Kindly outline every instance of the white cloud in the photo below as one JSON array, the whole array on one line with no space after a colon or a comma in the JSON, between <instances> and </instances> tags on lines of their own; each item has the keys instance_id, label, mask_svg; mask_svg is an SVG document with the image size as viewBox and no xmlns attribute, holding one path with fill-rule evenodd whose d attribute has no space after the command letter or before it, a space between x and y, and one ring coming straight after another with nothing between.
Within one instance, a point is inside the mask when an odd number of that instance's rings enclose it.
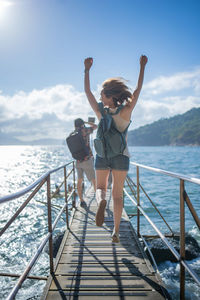
<instances>
[{"instance_id":1,"label":"white cloud","mask_svg":"<svg viewBox=\"0 0 200 300\"><path fill-rule=\"evenodd\" d=\"M171 76L161 76L151 81L144 85L144 89L145 93L151 93L152 95L156 95L164 93L171 91L178 91L186 89L191 88L198 92L200 91L200 69L198 66L198 68L192 71L184 72L175 74Z\"/></svg>"},{"instance_id":2,"label":"white cloud","mask_svg":"<svg viewBox=\"0 0 200 300\"><path fill-rule=\"evenodd\" d=\"M76 90L73 86L65 84L66 85L58 85L38 90L34 90L29 93L22 91L18 92L12 96L4 95L0 92L0 125L1 131L24 140L40 138L54 138L63 139L73 128L73 120L80 117L87 121L88 116L95 116L88 102L84 93ZM175 74L169 77L159 77L145 84L135 109L134 108L130 130L143 125L151 123L162 118L167 118L175 115L184 113L194 107L200 107L200 68L196 68L194 71ZM94 94L99 100L100 89L99 84Z\"/></svg>"},{"instance_id":3,"label":"white cloud","mask_svg":"<svg viewBox=\"0 0 200 300\"><path fill-rule=\"evenodd\" d=\"M72 86L68 85L56 85L56 86L39 90L34 90L28 93L21 91L12 96L13 97L0 95L0 102L4 107L5 111L8 111L4 118L20 118L25 114L31 119L38 119L45 113L55 113L61 120L65 120L66 118L71 119L81 115L87 116L92 111L88 103L84 94L75 90Z\"/></svg>"},{"instance_id":4,"label":"white cloud","mask_svg":"<svg viewBox=\"0 0 200 300\"><path fill-rule=\"evenodd\" d=\"M82 117L85 120L94 115L84 93L76 91L71 85L58 85L40 90L34 90L28 93L21 91L13 95L12 97L0 94L1 117L0 124L2 131L6 132L10 131L11 132L16 131L19 138L19 130L13 128L17 127L20 128L22 136L26 135L25 131L29 132L31 136L31 126L36 127L38 132L37 136L43 137L63 138L63 134L72 130L74 119Z\"/></svg>"}]
</instances>

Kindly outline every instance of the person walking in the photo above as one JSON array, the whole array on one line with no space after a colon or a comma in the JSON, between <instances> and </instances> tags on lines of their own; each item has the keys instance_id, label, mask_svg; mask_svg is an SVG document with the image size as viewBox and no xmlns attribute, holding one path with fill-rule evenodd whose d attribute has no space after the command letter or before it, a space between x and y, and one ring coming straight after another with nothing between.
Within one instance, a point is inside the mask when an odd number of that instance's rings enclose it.
<instances>
[{"instance_id":1,"label":"person walking","mask_svg":"<svg viewBox=\"0 0 200 300\"><path fill-rule=\"evenodd\" d=\"M96 191L96 183L94 165L94 159L92 151L90 145L90 133L91 135L96 128L97 130L97 125L91 122L87 122L83 121L80 117L74 121L75 132L80 130L81 135L82 134L85 145L88 149L88 155L83 158L79 160L76 160L76 167L78 180L77 181L77 190L80 201L80 206L84 206L85 202L83 198L83 185L84 174L85 174L87 178L92 184L95 191ZM91 126L87 127L84 125L87 124Z\"/></svg>"},{"instance_id":2,"label":"person walking","mask_svg":"<svg viewBox=\"0 0 200 300\"><path fill-rule=\"evenodd\" d=\"M101 157L97 154L95 159L96 179L97 185L96 194L96 198L98 206L96 214L96 226L102 226L104 219L104 215L106 207L106 194L108 179L111 169L112 173L112 188L114 223L114 227L112 235L112 242L119 243L119 230L123 207L123 190L124 184L129 167L129 154L127 144L123 152L123 153L110 158L106 157ZM131 120L131 114L138 100L142 88L144 76L145 67L148 60L146 56L142 55L140 58L140 68L137 86L134 92L132 94L122 79L116 78L110 78L102 83L101 98L105 112L108 111L112 114L112 117L117 128L121 132L126 132ZM93 62L93 58L89 57L84 60L85 69L84 82L84 87L87 98L99 121L101 120L102 114L100 107L90 88L90 80L89 75ZM119 111L119 107L122 109Z\"/></svg>"}]
</instances>

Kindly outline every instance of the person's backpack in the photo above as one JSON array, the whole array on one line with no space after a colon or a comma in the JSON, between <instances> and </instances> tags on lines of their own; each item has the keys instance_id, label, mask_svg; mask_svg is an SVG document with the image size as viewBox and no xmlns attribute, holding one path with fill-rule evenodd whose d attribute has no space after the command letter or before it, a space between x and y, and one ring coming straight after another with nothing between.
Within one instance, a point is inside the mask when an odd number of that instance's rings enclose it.
<instances>
[{"instance_id":1,"label":"person's backpack","mask_svg":"<svg viewBox=\"0 0 200 300\"><path fill-rule=\"evenodd\" d=\"M66 138L66 142L69 149L74 159L82 161L85 157L89 155L89 147L87 146L83 137L80 129L78 130L76 130L73 132Z\"/></svg>"},{"instance_id":2,"label":"person's backpack","mask_svg":"<svg viewBox=\"0 0 200 300\"><path fill-rule=\"evenodd\" d=\"M126 139L126 135L128 128L128 127L122 132L119 131L116 127L115 122L112 117L112 115L114 115L118 114L123 107L123 105L119 106L116 111L115 113L110 113L108 108L104 108L102 102L98 103L99 109L101 113L102 116L98 126L97 132L96 139L94 139L94 145L96 152L99 156L103 158L105 157L109 158L122 154L125 149L127 144Z\"/></svg>"}]
</instances>

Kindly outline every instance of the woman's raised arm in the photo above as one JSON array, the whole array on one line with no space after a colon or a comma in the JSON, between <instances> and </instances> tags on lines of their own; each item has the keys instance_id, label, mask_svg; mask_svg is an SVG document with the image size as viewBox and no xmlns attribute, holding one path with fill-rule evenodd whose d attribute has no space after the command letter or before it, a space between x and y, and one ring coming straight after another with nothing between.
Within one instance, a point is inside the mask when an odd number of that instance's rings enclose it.
<instances>
[{"instance_id":1,"label":"woman's raised arm","mask_svg":"<svg viewBox=\"0 0 200 300\"><path fill-rule=\"evenodd\" d=\"M146 64L148 60L147 56L143 55L140 58L140 70L138 79L138 83L136 88L133 94L132 99L132 103L133 109L138 99L140 92L142 88L144 76L144 72Z\"/></svg>"},{"instance_id":2,"label":"woman's raised arm","mask_svg":"<svg viewBox=\"0 0 200 300\"><path fill-rule=\"evenodd\" d=\"M89 72L91 67L93 63L93 58L86 58L84 62L85 68L84 85L85 92L89 102L92 108L96 114L99 119L100 114L97 101L96 100L94 96L91 91L90 86Z\"/></svg>"},{"instance_id":3,"label":"woman's raised arm","mask_svg":"<svg viewBox=\"0 0 200 300\"><path fill-rule=\"evenodd\" d=\"M142 88L144 76L144 72L146 64L148 60L147 56L143 55L140 58L140 68L138 80L137 86L134 92L133 93L131 101L132 99L132 101L127 104L126 105L122 111L121 114L122 117L124 117L124 119L130 119L131 117L132 110L133 110L136 104L140 94Z\"/></svg>"}]
</instances>

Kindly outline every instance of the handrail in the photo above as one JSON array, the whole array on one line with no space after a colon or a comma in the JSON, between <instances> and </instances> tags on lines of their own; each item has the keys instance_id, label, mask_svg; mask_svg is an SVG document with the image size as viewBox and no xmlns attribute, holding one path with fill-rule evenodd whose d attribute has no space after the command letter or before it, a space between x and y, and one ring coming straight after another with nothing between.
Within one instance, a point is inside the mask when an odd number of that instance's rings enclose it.
<instances>
[{"instance_id":1,"label":"handrail","mask_svg":"<svg viewBox=\"0 0 200 300\"><path fill-rule=\"evenodd\" d=\"M10 277L19 278L21 275L13 273L8 273L2 272L1 271L0 276L5 277ZM42 280L47 281L48 279L48 277L46 276L35 276L31 275L33 276L27 276L27 279Z\"/></svg>"},{"instance_id":2,"label":"handrail","mask_svg":"<svg viewBox=\"0 0 200 300\"><path fill-rule=\"evenodd\" d=\"M138 208L147 220L158 234L163 241L173 254L179 262L183 264L188 271L197 283L199 286L200 284L200 279L198 275L193 271L191 269L189 265L182 259L180 255L176 250L170 243L157 227L151 220L148 216L144 211L141 206L138 206L136 202L128 193L124 188L124 191L127 196L134 204L134 205L138 207Z\"/></svg>"},{"instance_id":3,"label":"handrail","mask_svg":"<svg viewBox=\"0 0 200 300\"><path fill-rule=\"evenodd\" d=\"M135 162L130 162L130 164L155 172L160 173L158 174L163 174L168 176L180 179L200 185L200 179L198 178L189 177L185 175L177 173L171 172L165 170L152 167L141 164L139 164Z\"/></svg>"},{"instance_id":4,"label":"handrail","mask_svg":"<svg viewBox=\"0 0 200 300\"><path fill-rule=\"evenodd\" d=\"M155 204L146 192L141 184L139 182L139 188L140 186L143 192L151 203L154 208L158 213L162 219L165 223L168 228L171 232L172 235L174 235L174 233L172 229L166 221L165 219ZM129 187L135 198L136 200L137 198L137 196L134 190L132 189L131 184L135 186L136 186L130 177L127 174L126 181L127 182Z\"/></svg>"},{"instance_id":5,"label":"handrail","mask_svg":"<svg viewBox=\"0 0 200 300\"><path fill-rule=\"evenodd\" d=\"M195 210L185 190L184 192L184 198L189 209L199 229L200 229L200 219L199 219Z\"/></svg>"},{"instance_id":6,"label":"handrail","mask_svg":"<svg viewBox=\"0 0 200 300\"><path fill-rule=\"evenodd\" d=\"M16 199L22 196L30 191L39 184L42 180L47 178L48 176L49 175L56 172L61 169L67 166L72 163L72 161L59 167L49 171L44 174L40 177L33 183L27 187L17 192L10 195L7 195L0 198L0 204L11 200Z\"/></svg>"},{"instance_id":7,"label":"handrail","mask_svg":"<svg viewBox=\"0 0 200 300\"><path fill-rule=\"evenodd\" d=\"M40 255L45 246L49 239L52 235L52 233L48 232L48 233L44 239L43 239L38 248L37 251L33 257L28 264L24 272L20 277L17 284L15 285L10 294L8 298L6 299L9 300L14 299L15 296L22 284L27 277L32 268ZM70 197L72 194L71 192Z\"/></svg>"},{"instance_id":8,"label":"handrail","mask_svg":"<svg viewBox=\"0 0 200 300\"><path fill-rule=\"evenodd\" d=\"M26 206L31 200L33 197L45 183L45 180L43 179L25 201L23 203L10 219L5 225L4 227L0 229L0 236L5 232L7 228L9 228L10 225L14 222L17 217Z\"/></svg>"},{"instance_id":9,"label":"handrail","mask_svg":"<svg viewBox=\"0 0 200 300\"><path fill-rule=\"evenodd\" d=\"M137 206L140 211L142 214L147 220L158 234L166 245L171 251L179 262L180 256L179 254L173 246L171 246L171 245L166 238L156 226L151 220L148 216L144 211L140 205L137 205L136 201L134 201L134 200L128 193L124 188L124 191L128 198L133 202L135 206Z\"/></svg>"},{"instance_id":10,"label":"handrail","mask_svg":"<svg viewBox=\"0 0 200 300\"><path fill-rule=\"evenodd\" d=\"M198 227L200 227L200 221L194 208L185 190L184 180L186 181L200 185L200 178L193 178L180 174L152 167L139 164L135 162L131 162L132 165L136 166L137 184L133 184L137 187L137 193L135 196L135 191L133 194L137 201L137 203L129 194L124 187L124 192L127 196L134 204L137 208L137 233L140 237L140 212L144 216L158 234L162 240L166 245L179 262L180 264L180 300L185 299L185 268L190 275L191 275L198 285L200 285L200 279L198 275L194 271L187 263L185 260L185 203L187 204L192 216ZM156 226L151 220L142 208L140 204L140 190L141 186L139 178L139 168L143 168L148 170L154 172L176 178L180 180L180 254L178 253ZM145 192L146 197L148 197Z\"/></svg>"},{"instance_id":11,"label":"handrail","mask_svg":"<svg viewBox=\"0 0 200 300\"><path fill-rule=\"evenodd\" d=\"M22 284L26 278L31 278L28 275L40 255L46 244L49 240L49 256L50 272L52 275L54 271L53 260L53 252L52 235L55 228L64 211L66 212L66 222L67 228L69 228L68 217L68 206L69 200L73 197L72 203L75 208L75 187L76 189L75 180L75 167L74 160L57 168L51 170L47 172L38 179L33 183L27 187L13 194L5 196L0 198L0 204L3 203L14 200L15 199L21 197L26 194L34 188L35 188L32 192L28 197L18 209L11 218L4 226L0 231L0 235L2 235L18 216L40 189L47 182L47 195L48 217L48 232L44 238L41 242L35 254L31 258L22 275L18 276L14 274L16 278L19 277L18 281L8 296L7 300L15 299L15 297ZM50 190L50 175L62 169L64 170L64 180L60 186L64 183L65 197L65 202L60 211L56 217L52 225L51 210L51 198L52 198ZM71 175L73 175L73 188L70 192L68 195L67 188L67 178ZM71 164L72 164L72 169L67 173L65 168ZM37 279L45 279L40 276L31 276ZM12 277L12 274L7 275ZM7 273L4 273L6 277Z\"/></svg>"}]
</instances>

